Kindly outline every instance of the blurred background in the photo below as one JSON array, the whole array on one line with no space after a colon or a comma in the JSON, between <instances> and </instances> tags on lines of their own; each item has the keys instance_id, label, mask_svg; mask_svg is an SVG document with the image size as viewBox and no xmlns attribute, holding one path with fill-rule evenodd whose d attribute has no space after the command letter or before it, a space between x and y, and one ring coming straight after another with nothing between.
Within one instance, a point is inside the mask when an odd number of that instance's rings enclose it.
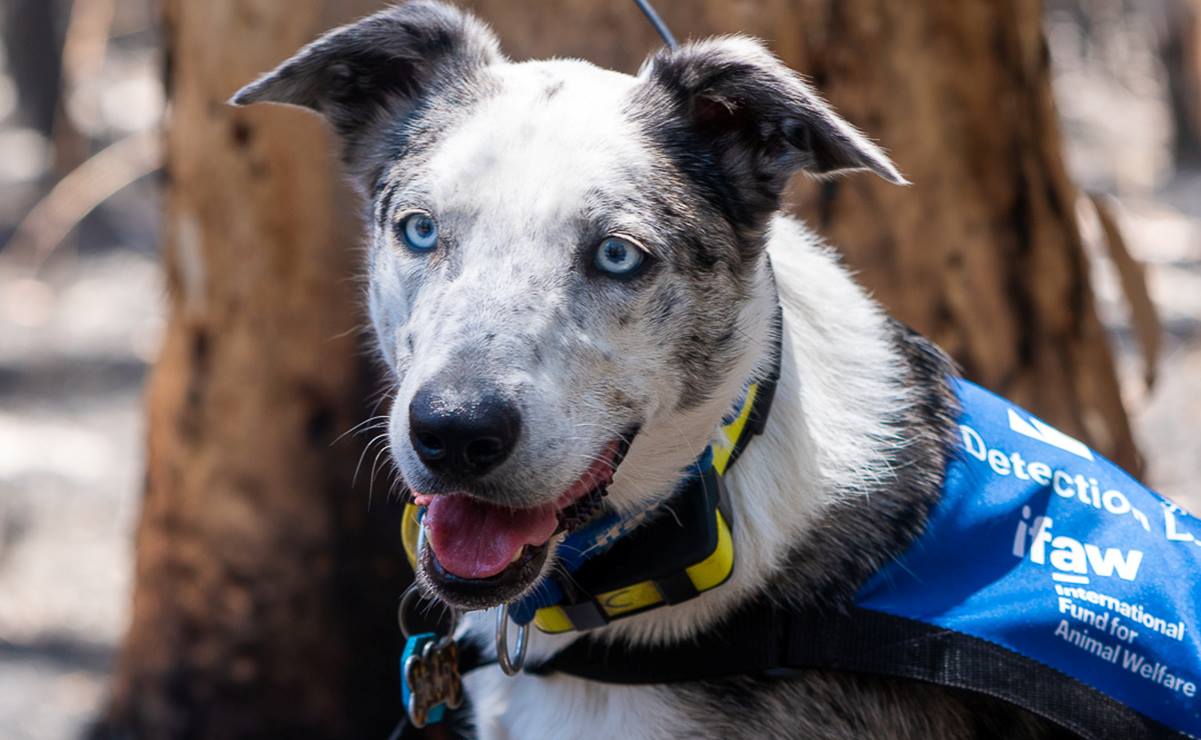
<instances>
[{"instance_id":1,"label":"blurred background","mask_svg":"<svg viewBox=\"0 0 1201 740\"><path fill-rule=\"evenodd\" d=\"M156 179L158 136L164 109L162 56L158 47L157 9L152 2L59 2L55 0L3 0L0 74L0 738L74 738L100 706L116 644L128 620L133 540L144 466L141 396L143 378L160 345L163 317L163 287L157 260L160 200Z\"/></svg>"},{"instance_id":2,"label":"blurred background","mask_svg":"<svg viewBox=\"0 0 1201 740\"><path fill-rule=\"evenodd\" d=\"M161 125L169 114L159 3L148 0L2 0L0 64L0 739L76 738L105 704L113 662L129 619L134 568L134 537L146 470L143 383L160 350L165 324L165 287L160 262L162 195ZM1132 258L1143 267L1151 305L1141 305L1124 281L1139 270L1115 258L1093 208L1081 206L1080 219L1098 309L1115 357L1124 402L1150 485L1197 510L1201 508L1201 143L1201 3L1184 0L1047 0L1043 17L1067 166L1080 191L1100 195Z\"/></svg>"}]
</instances>

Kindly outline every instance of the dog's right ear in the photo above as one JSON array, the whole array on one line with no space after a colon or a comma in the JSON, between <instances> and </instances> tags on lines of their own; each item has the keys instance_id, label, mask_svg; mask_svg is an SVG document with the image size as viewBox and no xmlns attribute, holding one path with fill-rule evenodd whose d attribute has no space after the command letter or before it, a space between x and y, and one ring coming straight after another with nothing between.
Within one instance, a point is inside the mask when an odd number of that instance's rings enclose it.
<instances>
[{"instance_id":1,"label":"dog's right ear","mask_svg":"<svg viewBox=\"0 0 1201 740\"><path fill-rule=\"evenodd\" d=\"M301 106L321 113L344 140L344 157L351 173L370 182L386 163L377 138L449 80L462 79L480 68L504 60L493 32L478 19L451 6L432 0L415 0L385 10L322 35L272 71L237 92L229 102L239 106L261 101Z\"/></svg>"},{"instance_id":2,"label":"dog's right ear","mask_svg":"<svg viewBox=\"0 0 1201 740\"><path fill-rule=\"evenodd\" d=\"M749 222L762 224L778 207L789 177L800 170L821 178L852 170L869 170L887 181L902 184L906 182L883 151L835 113L798 74L789 69L760 42L746 37L728 36L688 43L675 50L660 51L645 64L640 76L646 81L636 109L648 128L688 173L704 181L709 192L733 194L724 200Z\"/></svg>"}]
</instances>

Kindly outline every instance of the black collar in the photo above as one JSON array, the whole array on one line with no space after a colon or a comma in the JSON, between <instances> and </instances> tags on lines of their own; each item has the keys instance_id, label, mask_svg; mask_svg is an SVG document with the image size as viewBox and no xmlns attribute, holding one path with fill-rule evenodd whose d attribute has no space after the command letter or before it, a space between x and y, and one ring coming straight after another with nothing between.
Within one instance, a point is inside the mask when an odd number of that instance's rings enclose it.
<instances>
[{"instance_id":1,"label":"black collar","mask_svg":"<svg viewBox=\"0 0 1201 740\"><path fill-rule=\"evenodd\" d=\"M556 603L538 609L533 622L541 631L551 633L588 630L656 608L682 603L723 584L732 573L735 555L731 530L734 525L723 479L754 437L762 433L768 420L780 371L782 316L778 303L772 326L773 345L767 374L748 383L741 400L723 422L718 443L710 446L694 465L693 473L669 500L660 505L650 519L619 539L601 554L589 559L571 573L555 575Z\"/></svg>"}]
</instances>

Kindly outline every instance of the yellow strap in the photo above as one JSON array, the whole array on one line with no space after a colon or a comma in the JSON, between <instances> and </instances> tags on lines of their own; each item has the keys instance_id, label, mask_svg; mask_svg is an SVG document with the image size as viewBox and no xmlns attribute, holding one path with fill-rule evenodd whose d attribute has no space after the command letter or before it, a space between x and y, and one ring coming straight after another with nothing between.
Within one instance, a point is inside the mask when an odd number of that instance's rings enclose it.
<instances>
[{"instance_id":1,"label":"yellow strap","mask_svg":"<svg viewBox=\"0 0 1201 740\"><path fill-rule=\"evenodd\" d=\"M715 550L704 560L685 569L694 587L699 593L723 584L732 572L734 561L734 552L730 530L720 511L715 511L718 533L718 541ZM663 599L653 581L647 580L597 595L596 601L608 616L612 618L662 603ZM564 610L557 605L536 610L534 623L541 631L554 634L571 631L574 627Z\"/></svg>"},{"instance_id":2,"label":"yellow strap","mask_svg":"<svg viewBox=\"0 0 1201 740\"><path fill-rule=\"evenodd\" d=\"M419 525L418 517L419 507L412 503L406 503L402 517L401 532L403 547L410 564L411 568L416 568L416 553L419 536Z\"/></svg>"},{"instance_id":3,"label":"yellow strap","mask_svg":"<svg viewBox=\"0 0 1201 740\"><path fill-rule=\"evenodd\" d=\"M713 446L713 465L718 475L724 475L736 446L743 433L750 416L759 387L758 383L753 383L748 386L742 406L734 420L721 428L719 438Z\"/></svg>"}]
</instances>

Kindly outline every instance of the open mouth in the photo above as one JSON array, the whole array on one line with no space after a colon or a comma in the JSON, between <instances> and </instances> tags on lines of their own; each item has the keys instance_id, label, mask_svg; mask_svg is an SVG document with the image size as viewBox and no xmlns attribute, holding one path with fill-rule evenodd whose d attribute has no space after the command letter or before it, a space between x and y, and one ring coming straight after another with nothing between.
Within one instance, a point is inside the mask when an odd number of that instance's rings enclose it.
<instances>
[{"instance_id":1,"label":"open mouth","mask_svg":"<svg viewBox=\"0 0 1201 740\"><path fill-rule=\"evenodd\" d=\"M632 432L610 441L587 469L554 501L537 507L521 508L504 507L463 494L435 495L415 494L414 503L427 507L423 521L428 545L418 555L428 583L445 601L467 608L482 608L513 600L536 581L549 554L551 543L558 534L572 531L595 517L601 510L607 489L633 438Z\"/></svg>"}]
</instances>

